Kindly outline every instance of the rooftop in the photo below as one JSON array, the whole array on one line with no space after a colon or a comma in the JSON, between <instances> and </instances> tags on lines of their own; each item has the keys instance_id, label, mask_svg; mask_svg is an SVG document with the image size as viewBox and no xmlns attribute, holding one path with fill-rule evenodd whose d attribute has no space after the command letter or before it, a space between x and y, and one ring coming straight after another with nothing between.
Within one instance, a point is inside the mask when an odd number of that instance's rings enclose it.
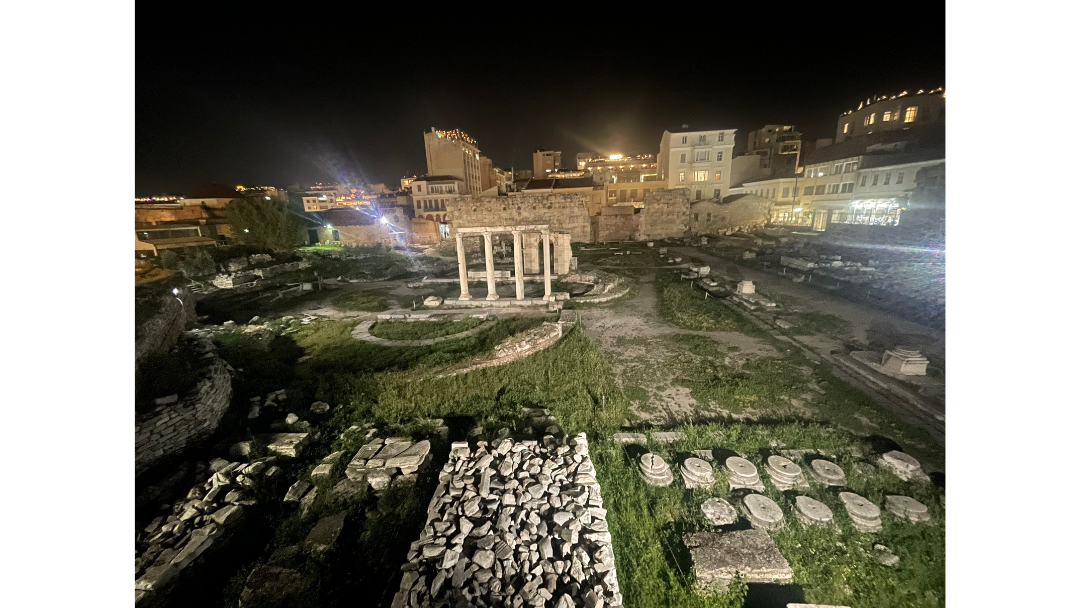
<instances>
[{"instance_id":1,"label":"rooftop","mask_svg":"<svg viewBox=\"0 0 1080 608\"><path fill-rule=\"evenodd\" d=\"M849 138L842 142L814 149L806 153L803 164L807 166L820 163L861 156L867 153L867 148L875 144L886 143L892 143L904 141L911 142L907 149L920 148L944 148L945 140L944 128L938 124L924 127L915 127L899 130L881 131L856 137Z\"/></svg>"}]
</instances>

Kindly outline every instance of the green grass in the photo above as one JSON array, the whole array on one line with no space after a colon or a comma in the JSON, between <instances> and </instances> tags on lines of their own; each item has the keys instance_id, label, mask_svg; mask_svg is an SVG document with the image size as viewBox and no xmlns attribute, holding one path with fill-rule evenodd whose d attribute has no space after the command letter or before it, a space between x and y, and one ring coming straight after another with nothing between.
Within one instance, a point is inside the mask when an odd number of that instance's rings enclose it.
<instances>
[{"instance_id":1,"label":"green grass","mask_svg":"<svg viewBox=\"0 0 1080 608\"><path fill-rule=\"evenodd\" d=\"M421 321L416 322L398 321L379 321L370 327L369 332L374 336L390 340L416 340L431 339L460 333L474 328L482 324L484 320L471 317L459 320Z\"/></svg>"},{"instance_id":2,"label":"green grass","mask_svg":"<svg viewBox=\"0 0 1080 608\"><path fill-rule=\"evenodd\" d=\"M852 325L848 320L833 314L814 312L796 312L782 315L796 326L786 331L793 335L809 335L817 333L824 334L842 341L849 339L853 336Z\"/></svg>"},{"instance_id":3,"label":"green grass","mask_svg":"<svg viewBox=\"0 0 1080 608\"><path fill-rule=\"evenodd\" d=\"M381 312L390 308L390 298L384 291L361 291L342 294L331 299L331 304L337 308L348 311Z\"/></svg>"},{"instance_id":4,"label":"green grass","mask_svg":"<svg viewBox=\"0 0 1080 608\"><path fill-rule=\"evenodd\" d=\"M683 329L702 331L734 331L758 337L764 333L739 313L728 308L717 298L705 299L705 291L692 288L690 282L682 280L675 274L667 271L659 271L656 276L655 287L657 295L657 312L661 318Z\"/></svg>"}]
</instances>

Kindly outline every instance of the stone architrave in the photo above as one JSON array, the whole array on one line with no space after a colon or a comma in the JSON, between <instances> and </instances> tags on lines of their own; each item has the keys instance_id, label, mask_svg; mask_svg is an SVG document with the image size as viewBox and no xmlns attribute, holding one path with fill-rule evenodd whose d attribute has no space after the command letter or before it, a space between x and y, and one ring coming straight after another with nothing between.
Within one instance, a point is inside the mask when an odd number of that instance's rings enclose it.
<instances>
[{"instance_id":1,"label":"stone architrave","mask_svg":"<svg viewBox=\"0 0 1080 608\"><path fill-rule=\"evenodd\" d=\"M763 492L765 488L759 477L756 466L748 460L737 456L733 456L725 459L725 467L728 473L729 487L731 490L748 488Z\"/></svg>"},{"instance_id":2,"label":"stone architrave","mask_svg":"<svg viewBox=\"0 0 1080 608\"><path fill-rule=\"evenodd\" d=\"M513 253L516 296L517 300L524 300L524 288L522 238L522 232L518 230L512 231L513 237L513 245L514 249Z\"/></svg>"},{"instance_id":3,"label":"stone architrave","mask_svg":"<svg viewBox=\"0 0 1080 608\"><path fill-rule=\"evenodd\" d=\"M686 437L685 433L676 431L674 432L655 432L651 433L651 440L663 443L669 443L677 441L684 440Z\"/></svg>"},{"instance_id":4,"label":"stone architrave","mask_svg":"<svg viewBox=\"0 0 1080 608\"><path fill-rule=\"evenodd\" d=\"M793 572L790 565L780 552L767 532L754 529L719 533L709 532L698 532L684 535L683 540L690 553L698 587L724 592L733 578L738 574L745 578L748 583L788 584L793 581Z\"/></svg>"},{"instance_id":5,"label":"stone architrave","mask_svg":"<svg viewBox=\"0 0 1080 608\"><path fill-rule=\"evenodd\" d=\"M639 472L647 484L661 487L669 485L673 480L673 475L669 466L659 454L651 453L646 453L641 456L639 460Z\"/></svg>"},{"instance_id":6,"label":"stone architrave","mask_svg":"<svg viewBox=\"0 0 1080 608\"><path fill-rule=\"evenodd\" d=\"M782 456L774 455L770 455L766 462L766 469L774 485L780 490L785 491L797 488L804 489L810 487L807 483L800 467L789 459Z\"/></svg>"},{"instance_id":7,"label":"stone architrave","mask_svg":"<svg viewBox=\"0 0 1080 608\"><path fill-rule=\"evenodd\" d=\"M761 494L749 494L743 498L744 513L755 528L770 530L778 529L784 526L784 516L782 511L775 501Z\"/></svg>"},{"instance_id":8,"label":"stone architrave","mask_svg":"<svg viewBox=\"0 0 1080 608\"><path fill-rule=\"evenodd\" d=\"M494 264L493 243L493 234L488 230L483 233L485 252L485 264L488 293L486 297L487 300L497 300L499 297L496 290Z\"/></svg>"},{"instance_id":9,"label":"stone architrave","mask_svg":"<svg viewBox=\"0 0 1080 608\"><path fill-rule=\"evenodd\" d=\"M695 457L691 457L684 460L680 467L680 472L686 488L690 489L702 487L710 487L715 483L715 479L711 465L705 461Z\"/></svg>"},{"instance_id":10,"label":"stone architrave","mask_svg":"<svg viewBox=\"0 0 1080 608\"><path fill-rule=\"evenodd\" d=\"M882 523L880 517L880 508L863 497L850 492L841 492L838 496L843 503L854 526L857 530L864 532L877 532L882 530Z\"/></svg>"},{"instance_id":11,"label":"stone architrave","mask_svg":"<svg viewBox=\"0 0 1080 608\"><path fill-rule=\"evenodd\" d=\"M463 241L463 235L459 232L456 236L456 242L458 263L460 292L459 300L466 301L471 300L471 296L469 292L465 251Z\"/></svg>"},{"instance_id":12,"label":"stone architrave","mask_svg":"<svg viewBox=\"0 0 1080 608\"><path fill-rule=\"evenodd\" d=\"M904 481L916 481L929 482L930 480L928 476L922 469L920 464L916 459L905 453L894 450L881 455L880 462L891 470Z\"/></svg>"},{"instance_id":13,"label":"stone architrave","mask_svg":"<svg viewBox=\"0 0 1080 608\"><path fill-rule=\"evenodd\" d=\"M738 518L738 514L735 508L725 500L716 497L708 499L702 503L701 510L704 516L714 525L719 526L732 524L736 522Z\"/></svg>"},{"instance_id":14,"label":"stone architrave","mask_svg":"<svg viewBox=\"0 0 1080 608\"><path fill-rule=\"evenodd\" d=\"M835 464L829 461L821 459L816 459L811 462L810 471L810 476L817 482L829 486L843 486L846 482L846 476L842 468Z\"/></svg>"},{"instance_id":15,"label":"stone architrave","mask_svg":"<svg viewBox=\"0 0 1080 608\"><path fill-rule=\"evenodd\" d=\"M830 508L823 503L807 496L796 496L795 503L795 511L796 519L806 526L817 525L826 525L833 522L833 514Z\"/></svg>"},{"instance_id":16,"label":"stone architrave","mask_svg":"<svg viewBox=\"0 0 1080 608\"><path fill-rule=\"evenodd\" d=\"M903 519L905 518L914 523L930 521L930 516L927 506L911 497L898 495L886 495L886 510Z\"/></svg>"}]
</instances>

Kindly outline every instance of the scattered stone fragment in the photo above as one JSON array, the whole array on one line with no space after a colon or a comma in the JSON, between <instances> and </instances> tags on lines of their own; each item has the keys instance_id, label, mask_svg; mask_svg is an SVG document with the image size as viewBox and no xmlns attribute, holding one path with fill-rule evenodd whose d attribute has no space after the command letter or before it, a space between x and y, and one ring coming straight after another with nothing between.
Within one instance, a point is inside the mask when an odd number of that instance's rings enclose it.
<instances>
[{"instance_id":1,"label":"scattered stone fragment","mask_svg":"<svg viewBox=\"0 0 1080 608\"><path fill-rule=\"evenodd\" d=\"M329 479L335 464L327 463L323 463L318 465L312 470L311 477L312 480Z\"/></svg>"},{"instance_id":2,"label":"scattered stone fragment","mask_svg":"<svg viewBox=\"0 0 1080 608\"><path fill-rule=\"evenodd\" d=\"M898 566L900 562L900 558L893 553L889 548L884 545L878 544L873 545L873 553L876 560L883 565L890 567L894 567Z\"/></svg>"},{"instance_id":3,"label":"scattered stone fragment","mask_svg":"<svg viewBox=\"0 0 1080 608\"><path fill-rule=\"evenodd\" d=\"M653 432L651 435L651 439L656 442L667 443L684 440L686 437L685 433L679 432Z\"/></svg>"},{"instance_id":4,"label":"scattered stone fragment","mask_svg":"<svg viewBox=\"0 0 1080 608\"><path fill-rule=\"evenodd\" d=\"M844 504L854 526L858 530L864 532L877 532L882 530L882 523L880 517L880 508L863 497L850 492L841 492L838 496Z\"/></svg>"},{"instance_id":5,"label":"scattered stone fragment","mask_svg":"<svg viewBox=\"0 0 1080 608\"><path fill-rule=\"evenodd\" d=\"M711 465L705 461L695 457L691 457L685 459L680 466L680 472L686 488L690 489L702 487L710 487L715 483L715 479Z\"/></svg>"},{"instance_id":6,"label":"scattered stone fragment","mask_svg":"<svg viewBox=\"0 0 1080 608\"><path fill-rule=\"evenodd\" d=\"M295 424L299 421L299 417L293 413L289 413L285 419L286 424L291 425Z\"/></svg>"},{"instance_id":7,"label":"scattered stone fragment","mask_svg":"<svg viewBox=\"0 0 1080 608\"><path fill-rule=\"evenodd\" d=\"M833 514L830 508L823 503L807 496L800 495L795 498L795 511L796 519L806 526L817 525L826 525L832 523L833 519Z\"/></svg>"},{"instance_id":8,"label":"scattered stone fragment","mask_svg":"<svg viewBox=\"0 0 1080 608\"><path fill-rule=\"evenodd\" d=\"M810 474L813 479L819 483L829 486L842 486L846 484L846 476L842 468L832 462L822 459L816 459L811 462L810 470Z\"/></svg>"},{"instance_id":9,"label":"scattered stone fragment","mask_svg":"<svg viewBox=\"0 0 1080 608\"><path fill-rule=\"evenodd\" d=\"M888 511L901 518L906 518L912 522L925 522L930 520L930 516L926 505L910 497L897 495L887 495L885 507Z\"/></svg>"},{"instance_id":10,"label":"scattered stone fragment","mask_svg":"<svg viewBox=\"0 0 1080 608\"><path fill-rule=\"evenodd\" d=\"M243 511L243 507L239 505L231 504L223 507L212 514L211 517L214 522L220 525L227 525L239 519L242 515Z\"/></svg>"},{"instance_id":11,"label":"scattered stone fragment","mask_svg":"<svg viewBox=\"0 0 1080 608\"><path fill-rule=\"evenodd\" d=\"M801 468L791 460L785 457L777 455L772 455L767 458L765 468L775 486L782 491L792 490L797 488L806 490L809 486L804 477Z\"/></svg>"},{"instance_id":12,"label":"scattered stone fragment","mask_svg":"<svg viewBox=\"0 0 1080 608\"><path fill-rule=\"evenodd\" d=\"M659 454L649 452L642 455L639 460L639 470L640 474L647 484L661 487L670 485L673 480L673 475L668 464L663 459Z\"/></svg>"},{"instance_id":13,"label":"scattered stone fragment","mask_svg":"<svg viewBox=\"0 0 1080 608\"><path fill-rule=\"evenodd\" d=\"M879 462L891 470L904 481L915 481L930 482L929 476L922 470L921 465L916 459L905 453L893 450L882 455Z\"/></svg>"},{"instance_id":14,"label":"scattered stone fragment","mask_svg":"<svg viewBox=\"0 0 1080 608\"><path fill-rule=\"evenodd\" d=\"M317 486L305 494L303 498L300 501L301 517L305 516L317 497L319 492Z\"/></svg>"},{"instance_id":15,"label":"scattered stone fragment","mask_svg":"<svg viewBox=\"0 0 1080 608\"><path fill-rule=\"evenodd\" d=\"M261 438L266 444L267 449L283 456L298 457L309 438L309 433L277 433L262 436Z\"/></svg>"},{"instance_id":16,"label":"scattered stone fragment","mask_svg":"<svg viewBox=\"0 0 1080 608\"><path fill-rule=\"evenodd\" d=\"M784 518L782 510L772 499L760 494L749 494L743 498L744 511L752 525L756 528L772 530L784 527Z\"/></svg>"},{"instance_id":17,"label":"scattered stone fragment","mask_svg":"<svg viewBox=\"0 0 1080 608\"><path fill-rule=\"evenodd\" d=\"M765 488L759 477L757 469L755 465L747 459L736 456L731 456L725 460L725 466L728 472L729 488L731 490L748 488L763 492Z\"/></svg>"},{"instance_id":18,"label":"scattered stone fragment","mask_svg":"<svg viewBox=\"0 0 1080 608\"><path fill-rule=\"evenodd\" d=\"M639 433L616 433L612 436L612 440L617 443L634 443L643 444L647 443L646 435Z\"/></svg>"},{"instance_id":19,"label":"scattered stone fragment","mask_svg":"<svg viewBox=\"0 0 1080 608\"><path fill-rule=\"evenodd\" d=\"M700 588L725 591L730 581L738 574L744 577L748 583L790 583L793 579L792 569L767 532L753 529L719 533L703 532L686 534L682 539L690 552L697 583Z\"/></svg>"},{"instance_id":20,"label":"scattered stone fragment","mask_svg":"<svg viewBox=\"0 0 1080 608\"><path fill-rule=\"evenodd\" d=\"M305 494L312 486L311 482L305 480L301 480L294 483L288 490L284 498L284 502L299 502Z\"/></svg>"},{"instance_id":21,"label":"scattered stone fragment","mask_svg":"<svg viewBox=\"0 0 1080 608\"><path fill-rule=\"evenodd\" d=\"M397 455L386 459L385 467L390 468L398 467L399 468L418 467L423 461L430 451L430 443L427 439L408 446ZM387 448L392 447L388 444ZM399 444L390 444L393 445L401 445Z\"/></svg>"},{"instance_id":22,"label":"scattered stone fragment","mask_svg":"<svg viewBox=\"0 0 1080 608\"><path fill-rule=\"evenodd\" d=\"M318 401L311 405L310 410L312 413L319 414L324 414L330 410L330 405L324 402Z\"/></svg>"},{"instance_id":23,"label":"scattered stone fragment","mask_svg":"<svg viewBox=\"0 0 1080 608\"><path fill-rule=\"evenodd\" d=\"M712 524L717 526L733 524L737 521L738 515L736 509L724 499L714 497L708 499L702 503L701 508L703 514Z\"/></svg>"},{"instance_id":24,"label":"scattered stone fragment","mask_svg":"<svg viewBox=\"0 0 1080 608\"><path fill-rule=\"evenodd\" d=\"M309 533L303 544L308 549L315 553L321 553L331 548L343 529L346 514L343 512L320 519Z\"/></svg>"}]
</instances>

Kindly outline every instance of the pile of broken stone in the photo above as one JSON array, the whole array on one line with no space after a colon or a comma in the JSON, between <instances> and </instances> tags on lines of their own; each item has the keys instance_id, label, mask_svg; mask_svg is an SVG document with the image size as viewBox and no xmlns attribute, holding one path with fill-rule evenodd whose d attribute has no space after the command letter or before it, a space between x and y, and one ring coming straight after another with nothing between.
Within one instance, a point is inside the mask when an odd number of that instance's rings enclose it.
<instances>
[{"instance_id":1,"label":"pile of broken stone","mask_svg":"<svg viewBox=\"0 0 1080 608\"><path fill-rule=\"evenodd\" d=\"M454 442L449 460L440 473L440 483L429 506L427 523L408 553L400 588L391 605L395 608L435 605L591 607L622 606L606 515L584 433L559 440L549 434L540 441L502 439L494 442L478 441L473 451L467 442Z\"/></svg>"},{"instance_id":2,"label":"pile of broken stone","mask_svg":"<svg viewBox=\"0 0 1080 608\"><path fill-rule=\"evenodd\" d=\"M159 590L168 584L186 567L203 553L237 521L242 517L243 507L256 504L252 497L257 486L280 472L280 468L272 464L273 456L246 464L219 459L211 461L208 468L210 475L205 482L192 487L185 498L165 507L170 514L159 516L137 534L136 580L135 585L137 600L140 594Z\"/></svg>"}]
</instances>

